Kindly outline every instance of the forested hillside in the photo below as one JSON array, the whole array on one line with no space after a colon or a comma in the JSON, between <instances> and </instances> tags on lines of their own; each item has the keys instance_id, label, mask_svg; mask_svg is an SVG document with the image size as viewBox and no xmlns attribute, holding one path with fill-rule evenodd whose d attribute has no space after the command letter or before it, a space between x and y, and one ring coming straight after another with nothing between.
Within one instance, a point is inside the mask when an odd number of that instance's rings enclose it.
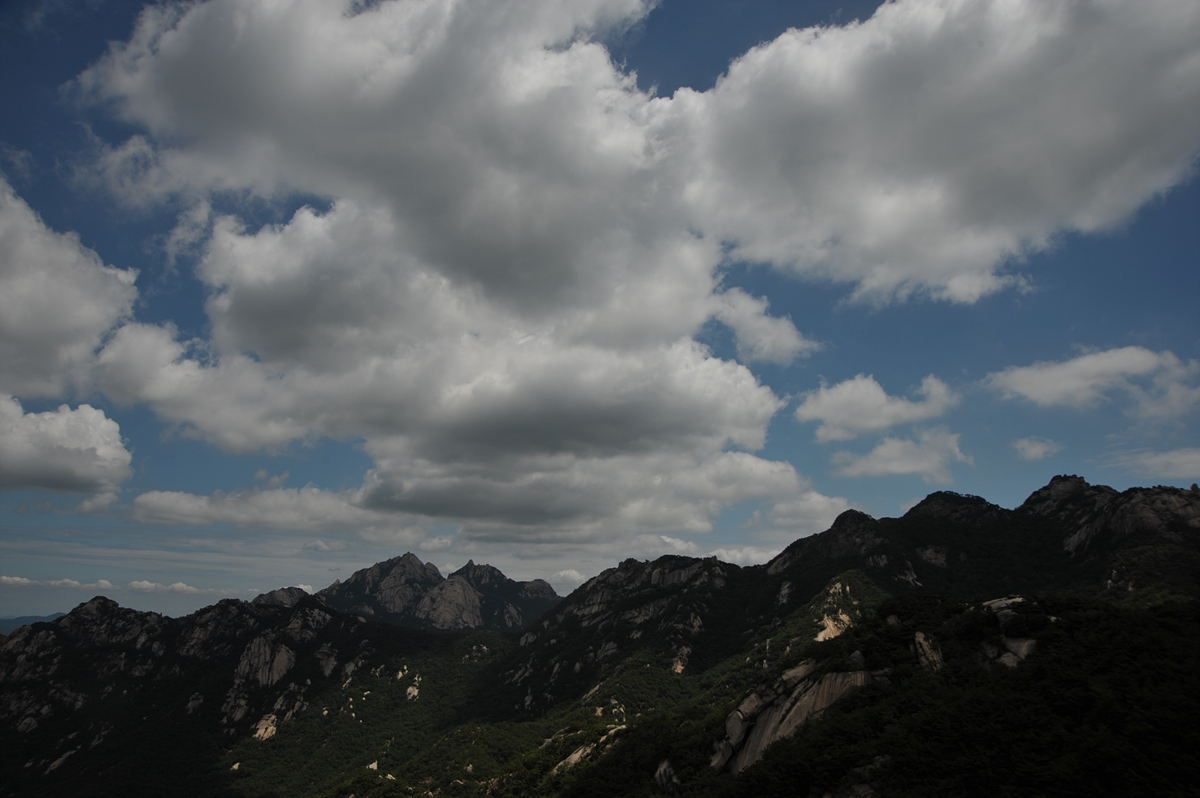
<instances>
[{"instance_id":1,"label":"forested hillside","mask_svg":"<svg viewBox=\"0 0 1200 798\"><path fill-rule=\"evenodd\" d=\"M1200 766L1200 604L1200 492L1154 487L1121 492L1060 476L1014 511L953 493L935 493L898 520L845 512L828 532L799 540L766 565L744 568L710 559L629 560L595 577L524 629L449 633L415 629L345 613L302 591L275 591L249 603L229 600L179 620L131 611L99 597L62 618L17 629L0 648L1 795L454 796L868 796L1113 794L1193 795ZM516 584L473 565L472 583ZM374 602L363 578L355 601Z\"/></svg>"}]
</instances>

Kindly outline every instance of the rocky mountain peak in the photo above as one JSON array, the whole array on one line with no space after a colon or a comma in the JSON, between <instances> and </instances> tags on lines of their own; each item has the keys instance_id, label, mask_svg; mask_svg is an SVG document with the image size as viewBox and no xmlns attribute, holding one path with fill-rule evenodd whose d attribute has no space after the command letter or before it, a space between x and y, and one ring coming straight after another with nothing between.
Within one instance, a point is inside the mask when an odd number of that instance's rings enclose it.
<instances>
[{"instance_id":1,"label":"rocky mountain peak","mask_svg":"<svg viewBox=\"0 0 1200 798\"><path fill-rule=\"evenodd\" d=\"M343 611L369 616L394 616L409 613L417 606L428 591L445 580L433 563L423 563L416 555L410 553L381 562L354 573L345 582L333 584L315 594L331 606Z\"/></svg>"},{"instance_id":2,"label":"rocky mountain peak","mask_svg":"<svg viewBox=\"0 0 1200 798\"><path fill-rule=\"evenodd\" d=\"M1055 476L1048 485L1036 491L1018 508L1018 512L1053 520L1066 530L1062 543L1063 549L1073 555L1089 556L1105 540L1109 546L1137 537L1182 545L1200 529L1200 493L1166 486L1134 488L1119 492L1108 486L1092 486L1077 475Z\"/></svg>"},{"instance_id":3,"label":"rocky mountain peak","mask_svg":"<svg viewBox=\"0 0 1200 798\"><path fill-rule=\"evenodd\" d=\"M410 552L354 573L343 582L336 582L315 595L336 610L405 625L450 631L484 628L502 629L523 627L561 600L547 583L521 583L510 579L495 567L470 561L445 579L432 563L425 563Z\"/></svg>"},{"instance_id":4,"label":"rocky mountain peak","mask_svg":"<svg viewBox=\"0 0 1200 798\"><path fill-rule=\"evenodd\" d=\"M940 491L931 494L908 511L904 517L921 518L935 518L941 520L961 522L973 519L983 519L996 514L1001 508L978 496L962 494L950 491Z\"/></svg>"},{"instance_id":5,"label":"rocky mountain peak","mask_svg":"<svg viewBox=\"0 0 1200 798\"><path fill-rule=\"evenodd\" d=\"M858 558L865 557L883 542L878 521L865 513L852 509L843 512L837 517L829 530L814 536L797 540L791 544L767 564L768 574L778 575L802 559L814 557L840 559L852 557Z\"/></svg>"},{"instance_id":6,"label":"rocky mountain peak","mask_svg":"<svg viewBox=\"0 0 1200 798\"><path fill-rule=\"evenodd\" d=\"M454 572L451 576L460 576L476 587L491 584L498 584L508 579L500 570L487 564L477 565L470 559L466 565Z\"/></svg>"},{"instance_id":7,"label":"rocky mountain peak","mask_svg":"<svg viewBox=\"0 0 1200 798\"><path fill-rule=\"evenodd\" d=\"M252 604L263 606L273 606L292 607L309 594L299 587L285 587L261 594L252 600Z\"/></svg>"},{"instance_id":8,"label":"rocky mountain peak","mask_svg":"<svg viewBox=\"0 0 1200 798\"><path fill-rule=\"evenodd\" d=\"M1035 514L1062 518L1082 510L1091 511L1102 507L1118 496L1118 492L1108 486L1092 486L1082 478L1075 475L1057 475L1046 486L1032 493L1018 509Z\"/></svg>"},{"instance_id":9,"label":"rocky mountain peak","mask_svg":"<svg viewBox=\"0 0 1200 798\"><path fill-rule=\"evenodd\" d=\"M521 595L526 598L553 601L557 602L560 598L556 593L553 587L547 582L541 579L537 579L524 583L521 589Z\"/></svg>"}]
</instances>

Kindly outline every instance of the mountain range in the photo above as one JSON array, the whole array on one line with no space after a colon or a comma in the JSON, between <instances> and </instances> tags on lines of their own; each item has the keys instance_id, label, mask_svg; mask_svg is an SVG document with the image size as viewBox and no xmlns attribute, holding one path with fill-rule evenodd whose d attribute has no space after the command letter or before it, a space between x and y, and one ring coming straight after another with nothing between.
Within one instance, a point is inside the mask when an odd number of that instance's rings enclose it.
<instances>
[{"instance_id":1,"label":"mountain range","mask_svg":"<svg viewBox=\"0 0 1200 798\"><path fill-rule=\"evenodd\" d=\"M63 617L18 628L0 645L0 795L432 795L823 795L1188 794L1196 784L1200 694L1194 674L1200 661L1200 489L1136 488L1121 492L1062 475L1010 510L955 492L935 492L898 519L847 511L826 532L797 540L764 566L740 567L717 560L675 556L621 562L560 599L544 581L517 583L490 566L471 563L446 578L412 553L372 566L315 594L284 587L247 602L227 599L181 619L138 612L99 596Z\"/></svg>"}]
</instances>

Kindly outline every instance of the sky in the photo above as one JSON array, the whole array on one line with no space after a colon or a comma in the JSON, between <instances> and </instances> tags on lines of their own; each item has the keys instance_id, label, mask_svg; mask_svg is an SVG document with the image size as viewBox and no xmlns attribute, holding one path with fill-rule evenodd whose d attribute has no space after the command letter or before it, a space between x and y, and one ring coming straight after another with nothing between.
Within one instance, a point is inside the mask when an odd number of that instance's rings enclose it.
<instances>
[{"instance_id":1,"label":"sky","mask_svg":"<svg viewBox=\"0 0 1200 798\"><path fill-rule=\"evenodd\" d=\"M1063 472L1117 488L1200 481L1200 5L1191 0L901 0L887 4L745 0L217 0L144 4L124 0L10 0L0 5L0 616L63 612L97 594L170 615L292 584L316 590L375 562L411 551L448 574L472 558L520 579L547 578L562 595L618 561L673 553L760 564L795 539L822 531L846 508L895 517L936 489L977 495L1009 508Z\"/></svg>"}]
</instances>

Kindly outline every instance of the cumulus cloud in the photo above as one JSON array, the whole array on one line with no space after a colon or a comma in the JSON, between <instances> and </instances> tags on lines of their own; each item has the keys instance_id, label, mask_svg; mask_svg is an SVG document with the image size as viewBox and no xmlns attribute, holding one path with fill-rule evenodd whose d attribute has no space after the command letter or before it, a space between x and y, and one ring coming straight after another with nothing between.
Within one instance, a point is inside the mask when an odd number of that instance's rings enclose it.
<instances>
[{"instance_id":1,"label":"cumulus cloud","mask_svg":"<svg viewBox=\"0 0 1200 798\"><path fill-rule=\"evenodd\" d=\"M0 395L0 490L38 489L60 492L102 494L82 509L98 510L108 506L114 499L120 484L130 477L132 456L123 444L118 423L106 417L103 411L83 403L73 410L65 404L52 411L25 414L19 401L12 397Z\"/></svg>"},{"instance_id":2,"label":"cumulus cloud","mask_svg":"<svg viewBox=\"0 0 1200 798\"><path fill-rule=\"evenodd\" d=\"M1109 464L1124 469L1129 472L1144 477L1161 479L1200 480L1200 448L1193 447L1166 451L1145 451L1122 453L1109 459Z\"/></svg>"},{"instance_id":3,"label":"cumulus cloud","mask_svg":"<svg viewBox=\"0 0 1200 798\"><path fill-rule=\"evenodd\" d=\"M959 435L950 433L944 427L921 432L917 440L902 439L887 437L880 441L871 452L861 456L845 451L836 453L831 460L838 467L834 473L850 477L915 474L921 476L926 483L949 484L953 480L948 466L955 461L973 465L973 458L962 453L958 444Z\"/></svg>"},{"instance_id":4,"label":"cumulus cloud","mask_svg":"<svg viewBox=\"0 0 1200 798\"><path fill-rule=\"evenodd\" d=\"M689 541L665 535L659 535L659 539L665 544L667 549L670 553L696 557L702 556L702 549L693 541Z\"/></svg>"},{"instance_id":5,"label":"cumulus cloud","mask_svg":"<svg viewBox=\"0 0 1200 798\"><path fill-rule=\"evenodd\" d=\"M43 580L33 580L23 577L15 577L0 575L0 585L18 587L43 587L62 588L114 590L115 586L107 580L102 579L89 583L82 583L77 580L71 579Z\"/></svg>"},{"instance_id":6,"label":"cumulus cloud","mask_svg":"<svg viewBox=\"0 0 1200 798\"><path fill-rule=\"evenodd\" d=\"M69 388L86 384L94 354L104 334L130 315L137 292L133 285L138 272L105 266L95 252L83 246L76 234L52 232L0 175L0 391L24 397L58 396Z\"/></svg>"},{"instance_id":7,"label":"cumulus cloud","mask_svg":"<svg viewBox=\"0 0 1200 798\"><path fill-rule=\"evenodd\" d=\"M214 589L203 589L188 585L182 582L177 582L167 585L161 583L142 580L135 580L128 583L128 588L135 591L149 593L172 593L196 595L226 595L229 591Z\"/></svg>"},{"instance_id":8,"label":"cumulus cloud","mask_svg":"<svg viewBox=\"0 0 1200 798\"><path fill-rule=\"evenodd\" d=\"M724 284L720 270L731 257L764 261L804 276L848 282L859 297L883 301L919 294L968 303L1017 280L1006 264L1065 230L1093 230L1116 223L1184 177L1200 141L1200 77L1189 65L1200 30L1200 12L1181 0L1149 0L1136 9L920 0L886 4L865 24L787 33L740 58L711 92L653 97L613 64L598 35L641 19L653 4L639 0L340 3L306 0L251 4L211 1L147 7L131 37L78 77L75 94L83 103L103 104L141 133L100 149L94 172L124 201L153 206L176 200L188 208L168 240L168 254L195 251L212 337L188 342L166 325L124 324L98 354L97 384L116 401L146 403L164 420L233 452L270 450L322 436L361 438L376 463L354 495L278 489L206 497L157 492L137 498L134 516L154 522L359 529L422 540L421 523L458 523L463 541L575 540L708 531L722 507L751 498L774 504L777 518L802 517L807 488L791 466L755 456L782 401L742 363L715 358L694 337L713 318L732 328L741 361L791 362L816 348L789 319L769 316L767 301ZM809 394L801 408L829 441L939 416L956 397L931 375L916 400L890 397L868 376ZM916 442L887 439L869 456L839 455L845 472L947 474L946 463L966 459L946 432ZM328 210L301 209L282 224L250 229L242 218L214 212L221 191L276 202L299 193L323 197ZM832 406L837 398L854 398L853 413Z\"/></svg>"},{"instance_id":9,"label":"cumulus cloud","mask_svg":"<svg viewBox=\"0 0 1200 798\"><path fill-rule=\"evenodd\" d=\"M1200 140L1200 74L1194 65L1200 10L1185 0L1166 0L1133 6L1117 3L967 2L887 2L862 24L789 31L736 60L711 93L677 92L678 113L692 125L698 170L687 195L708 228L737 243L735 254L816 276L853 281L857 297L879 302L919 294L966 303L1019 281L1008 264L1048 245L1059 230L1095 231L1120 223L1149 199L1189 176Z\"/></svg>"},{"instance_id":10,"label":"cumulus cloud","mask_svg":"<svg viewBox=\"0 0 1200 798\"><path fill-rule=\"evenodd\" d=\"M766 550L752 546L747 546L736 548L719 548L708 553L723 561L742 566L757 565L765 563L778 554L781 550Z\"/></svg>"},{"instance_id":11,"label":"cumulus cloud","mask_svg":"<svg viewBox=\"0 0 1200 798\"><path fill-rule=\"evenodd\" d=\"M795 328L790 319L767 316L767 299L756 298L737 288L732 288L717 296L719 303L714 316L733 329L739 357L749 361L768 361L787 366L797 357L810 354L820 348L817 343L804 338Z\"/></svg>"},{"instance_id":12,"label":"cumulus cloud","mask_svg":"<svg viewBox=\"0 0 1200 798\"><path fill-rule=\"evenodd\" d=\"M1063 362L1038 362L1031 366L1013 367L989 375L984 382L1007 398L1021 397L1041 406L1090 407L1111 399L1114 394L1123 395L1131 402L1130 412L1139 418L1151 420L1175 419L1194 409L1200 402L1200 361L1183 361L1169 351L1157 352L1141 347L1128 347L1088 353Z\"/></svg>"},{"instance_id":13,"label":"cumulus cloud","mask_svg":"<svg viewBox=\"0 0 1200 798\"><path fill-rule=\"evenodd\" d=\"M1034 461L1044 459L1055 454L1064 447L1050 439L1034 436L1013 440L1012 445L1017 451L1020 457L1025 460Z\"/></svg>"},{"instance_id":14,"label":"cumulus cloud","mask_svg":"<svg viewBox=\"0 0 1200 798\"><path fill-rule=\"evenodd\" d=\"M633 24L650 5L632 0L579 3L496 3L451 9L449 2L383 3L351 15L340 5L307 0L248 7L227 0L146 10L133 37L79 77L80 97L113 106L153 136L131 139L106 166L124 195L153 197L190 188L247 188L268 195L290 188L343 195L369 188L393 205L414 251L454 276L469 278L520 303L563 300L584 276L578 255L617 227L638 234L638 213L652 224L674 220L737 243L737 254L810 274L855 282L860 296L884 298L919 292L966 303L1014 282L1004 263L1046 245L1058 230L1094 231L1122 221L1148 199L1187 176L1200 140L1200 78L1191 66L1200 14L1187 0L1091 5L933 0L887 3L863 24L789 31L739 57L712 91L655 98L640 92L590 36L615 24ZM200 142L189 148L155 143L179 138Z\"/></svg>"},{"instance_id":15,"label":"cumulus cloud","mask_svg":"<svg viewBox=\"0 0 1200 798\"><path fill-rule=\"evenodd\" d=\"M865 432L879 431L898 424L936 418L959 402L959 397L944 383L930 374L923 381L917 392L925 398L920 402L889 396L871 375L860 375L830 387L824 384L817 390L806 393L803 401L793 414L799 422L822 421L816 432L816 439L820 442L850 440Z\"/></svg>"},{"instance_id":16,"label":"cumulus cloud","mask_svg":"<svg viewBox=\"0 0 1200 798\"><path fill-rule=\"evenodd\" d=\"M551 578L555 581L579 585L586 579L578 570L572 569L566 569L555 573Z\"/></svg>"},{"instance_id":17,"label":"cumulus cloud","mask_svg":"<svg viewBox=\"0 0 1200 798\"><path fill-rule=\"evenodd\" d=\"M779 529L789 532L796 538L818 533L829 529L836 517L850 508L849 502L841 497L830 497L813 490L806 490L796 497L776 503L769 512L769 521Z\"/></svg>"}]
</instances>

